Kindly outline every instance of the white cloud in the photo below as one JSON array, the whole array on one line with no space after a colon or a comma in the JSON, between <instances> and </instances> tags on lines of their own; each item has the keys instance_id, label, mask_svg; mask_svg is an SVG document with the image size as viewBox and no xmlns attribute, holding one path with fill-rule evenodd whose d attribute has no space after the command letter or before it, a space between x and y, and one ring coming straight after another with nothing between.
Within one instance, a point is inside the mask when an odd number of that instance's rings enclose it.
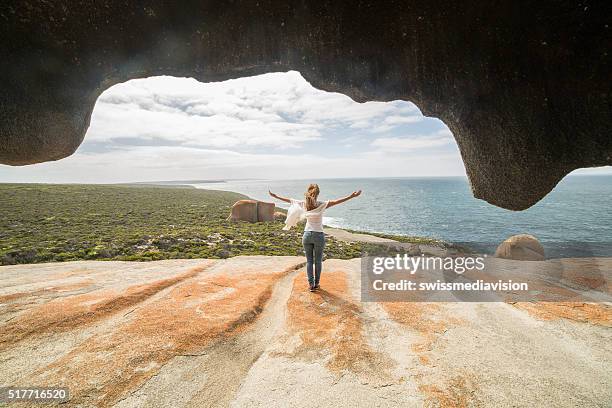
<instances>
[{"instance_id":1,"label":"white cloud","mask_svg":"<svg viewBox=\"0 0 612 408\"><path fill-rule=\"evenodd\" d=\"M294 122L281 118L278 113L268 109L275 101L264 102L253 94L253 89L242 87L220 87L219 83L203 84L191 79L163 77L132 81L110 88L100 98L94 110L90 128L86 136L86 141L113 141L127 137L147 140L152 138L172 141L178 144L204 147L267 146L283 148L298 147L306 142L320 139L319 127L315 124ZM277 100L282 95L277 93Z\"/></svg>"},{"instance_id":2,"label":"white cloud","mask_svg":"<svg viewBox=\"0 0 612 408\"><path fill-rule=\"evenodd\" d=\"M444 146L452 145L455 143L451 133L447 130L442 130L428 135L424 135L401 137L385 137L374 139L370 145L383 152L392 153L398 153L417 150L429 149Z\"/></svg>"},{"instance_id":3,"label":"white cloud","mask_svg":"<svg viewBox=\"0 0 612 408\"><path fill-rule=\"evenodd\" d=\"M206 179L261 178L299 179L304 178L403 176L408 175L415 176L443 176L463 173L462 162L455 160L455 154L419 154L389 155L379 151L372 151L341 158L325 157L315 154L293 154L241 153L230 150L159 146L144 146L139 148L92 154L88 153L76 154L61 161L44 163L32 166L18 167L2 166L3 181L10 182L49 182L110 183L144 181ZM431 162L438 162L432 169Z\"/></svg>"},{"instance_id":4,"label":"white cloud","mask_svg":"<svg viewBox=\"0 0 612 408\"><path fill-rule=\"evenodd\" d=\"M298 148L309 142L321 140L321 129L337 126L349 126L353 128L365 128L382 125L387 130L402 124L415 123L423 119L417 108L409 103L384 103L380 102L356 103L345 95L317 90L309 84L296 72L265 74L254 78L244 78L217 83L203 83L187 78L157 77L130 81L110 88L100 96L93 113L91 125L86 136L86 141L101 141L118 142L125 138L140 138L144 141L154 139L171 141L175 144L205 147L239 147Z\"/></svg>"},{"instance_id":5,"label":"white cloud","mask_svg":"<svg viewBox=\"0 0 612 408\"><path fill-rule=\"evenodd\" d=\"M396 125L403 124L414 123L422 121L425 118L421 116L407 116L391 115L393 116L389 116L385 117L382 123L388 125Z\"/></svg>"},{"instance_id":6,"label":"white cloud","mask_svg":"<svg viewBox=\"0 0 612 408\"><path fill-rule=\"evenodd\" d=\"M441 147L443 143L454 143L448 130L435 132L443 126L438 120L423 117L415 105L405 101L357 103L343 94L325 92L314 88L296 72L270 74L215 83L201 83L191 78L157 77L129 81L111 87L99 97L83 144L73 156L59 161L22 167L0 166L0 181L77 182L119 182L206 178L281 178L375 176L438 175L464 174L458 152L446 150L431 155L426 148ZM405 158L392 153L405 152ZM439 157L446 157L441 165Z\"/></svg>"}]
</instances>

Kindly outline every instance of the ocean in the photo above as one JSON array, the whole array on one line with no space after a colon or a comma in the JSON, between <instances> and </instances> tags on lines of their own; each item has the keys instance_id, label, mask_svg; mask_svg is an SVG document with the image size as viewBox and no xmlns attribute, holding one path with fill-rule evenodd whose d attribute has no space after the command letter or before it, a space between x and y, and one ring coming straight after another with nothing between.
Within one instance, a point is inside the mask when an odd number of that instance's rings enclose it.
<instances>
[{"instance_id":1,"label":"ocean","mask_svg":"<svg viewBox=\"0 0 612 408\"><path fill-rule=\"evenodd\" d=\"M466 245L480 252L493 253L498 244L511 235L526 233L536 236L544 246L547 258L605 256L612 256L612 175L574 175L564 178L549 195L529 209L519 212L504 210L472 196L467 179L462 177L434 178L388 178L293 180L236 180L192 185L198 188L232 191L242 193L252 198L267 201L275 201L267 195L268 189L282 196L300 198L310 182L318 183L321 190L320 200L338 198L360 189L364 191L360 197L326 211L325 225L365 231L436 238L449 242ZM276 201L278 206L286 208L287 204Z\"/></svg>"}]
</instances>

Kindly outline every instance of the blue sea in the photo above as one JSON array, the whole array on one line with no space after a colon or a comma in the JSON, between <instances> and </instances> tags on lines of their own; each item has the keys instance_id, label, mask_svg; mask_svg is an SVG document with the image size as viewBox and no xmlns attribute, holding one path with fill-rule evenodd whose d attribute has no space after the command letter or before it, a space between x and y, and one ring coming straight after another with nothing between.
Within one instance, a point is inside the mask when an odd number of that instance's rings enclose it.
<instances>
[{"instance_id":1,"label":"blue sea","mask_svg":"<svg viewBox=\"0 0 612 408\"><path fill-rule=\"evenodd\" d=\"M301 198L309 182L317 182L321 190L320 201L345 196L355 190L363 190L362 196L326 211L325 225L366 231L437 238L445 241L467 245L476 250L486 253L492 253L500 242L512 235L526 233L534 235L543 244L548 258L571 257L612 256L612 175L574 175L564 178L549 195L529 209L519 212L504 210L472 196L467 179L462 177L436 178L380 178L301 180L237 180L193 185L198 188L235 191L255 199L274 201L267 195L268 189L282 196ZM276 201L277 205L287 208L285 204Z\"/></svg>"}]
</instances>

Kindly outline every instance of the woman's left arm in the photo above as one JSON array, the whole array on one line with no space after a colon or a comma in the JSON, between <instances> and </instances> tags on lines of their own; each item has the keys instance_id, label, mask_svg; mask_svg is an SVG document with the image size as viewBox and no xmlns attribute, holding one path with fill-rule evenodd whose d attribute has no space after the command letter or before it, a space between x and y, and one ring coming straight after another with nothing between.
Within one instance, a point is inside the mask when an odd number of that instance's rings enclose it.
<instances>
[{"instance_id":1,"label":"woman's left arm","mask_svg":"<svg viewBox=\"0 0 612 408\"><path fill-rule=\"evenodd\" d=\"M338 199L334 200L330 200L328 203L327 208L343 203L353 198L357 197L361 194L362 190L358 190L345 197Z\"/></svg>"}]
</instances>

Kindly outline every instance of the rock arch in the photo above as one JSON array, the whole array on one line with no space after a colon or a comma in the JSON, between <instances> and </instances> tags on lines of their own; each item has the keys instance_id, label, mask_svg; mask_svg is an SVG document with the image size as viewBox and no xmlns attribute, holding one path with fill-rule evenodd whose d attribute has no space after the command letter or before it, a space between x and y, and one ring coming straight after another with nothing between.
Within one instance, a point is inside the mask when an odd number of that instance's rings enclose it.
<instances>
[{"instance_id":1,"label":"rock arch","mask_svg":"<svg viewBox=\"0 0 612 408\"><path fill-rule=\"evenodd\" d=\"M316 88L344 93L357 101L404 99L416 103L425 115L439 117L448 125L457 140L474 195L500 207L516 210L528 208L547 194L567 173L578 168L612 164L612 140L609 136L610 100L609 24L606 2L539 1L459 2L446 0L388 1L310 0L281 1L277 0L181 1L108 2L86 1L81 3L9 1L0 6L0 71L3 89L0 93L0 164L21 165L60 159L73 153L84 137L95 101L102 91L114 84L135 78L157 75L191 76L201 81L215 81L276 71L297 70Z\"/></svg>"}]
</instances>

